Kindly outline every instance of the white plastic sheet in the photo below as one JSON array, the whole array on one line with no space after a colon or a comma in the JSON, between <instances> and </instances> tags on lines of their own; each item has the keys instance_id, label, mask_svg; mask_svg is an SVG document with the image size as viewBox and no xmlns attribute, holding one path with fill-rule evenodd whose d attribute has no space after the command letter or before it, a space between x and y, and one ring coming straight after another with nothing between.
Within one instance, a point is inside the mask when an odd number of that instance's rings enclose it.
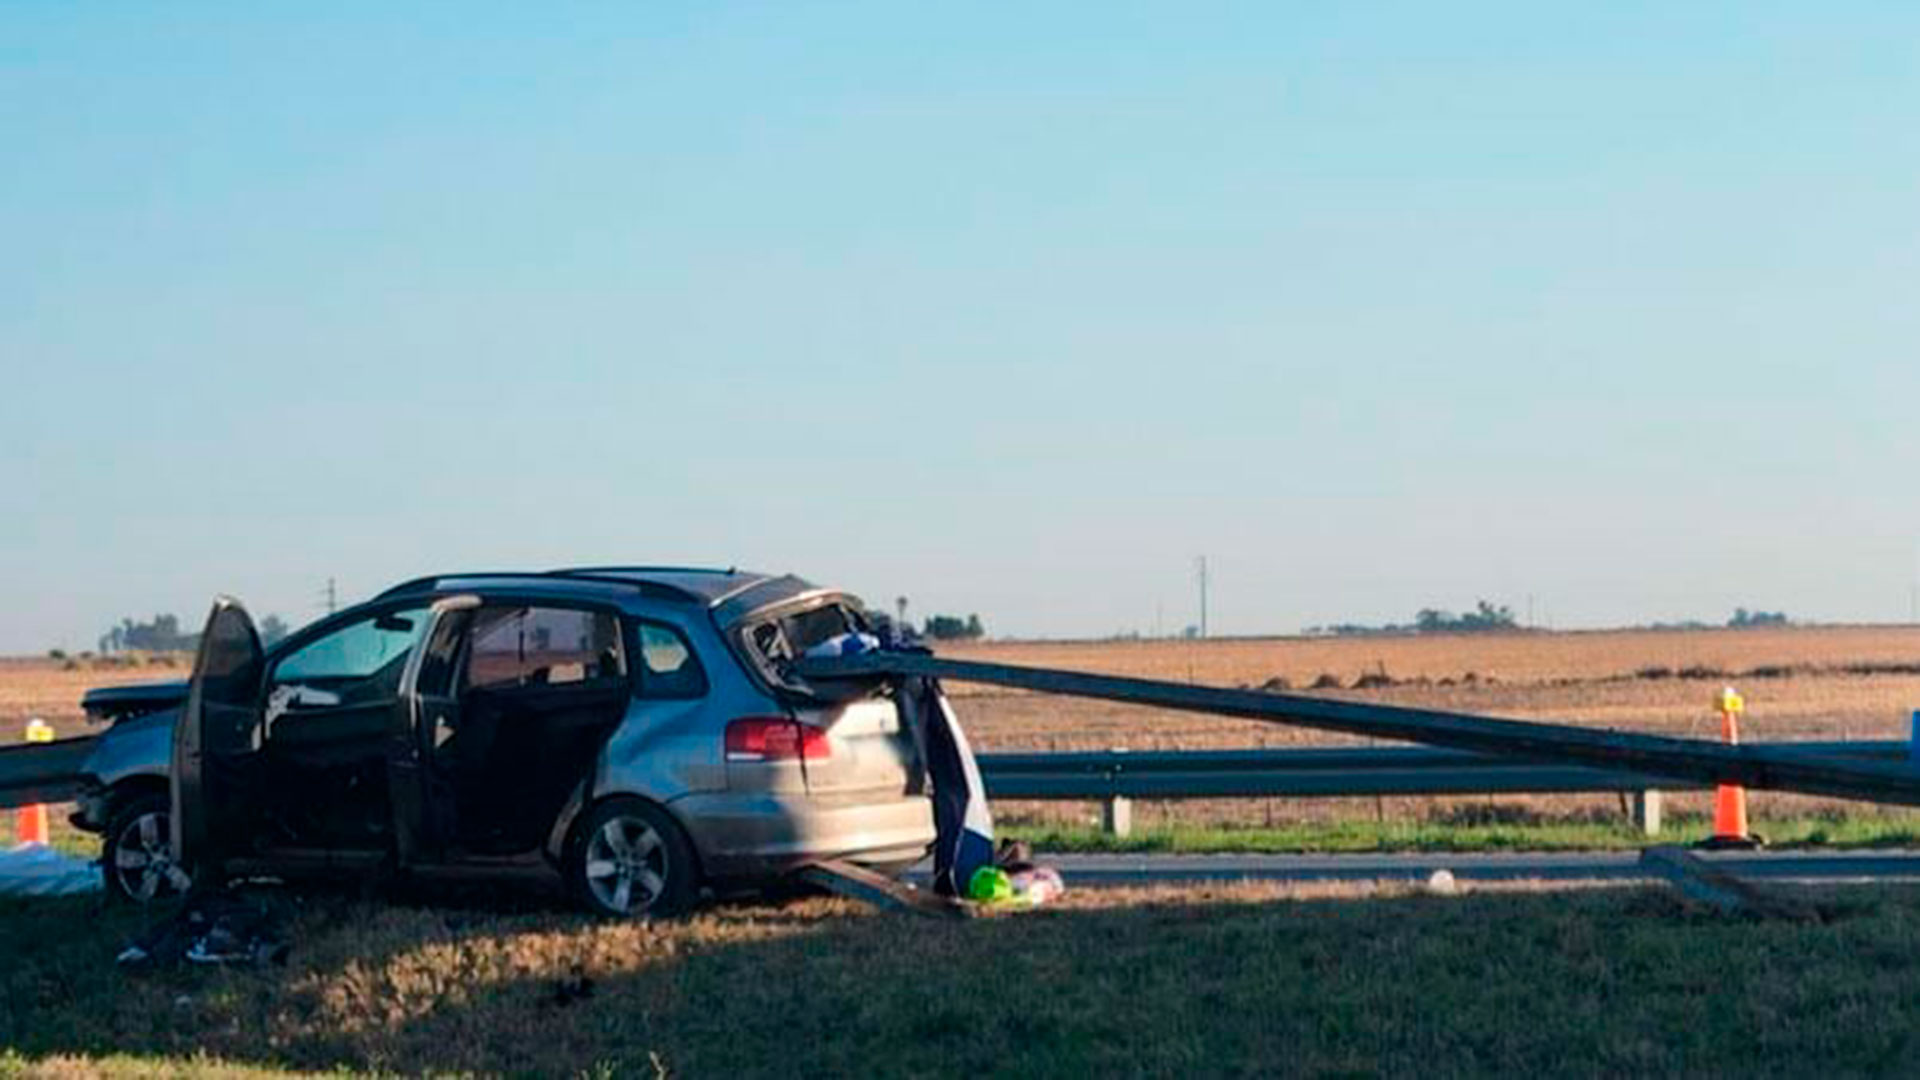
<instances>
[{"instance_id":1,"label":"white plastic sheet","mask_svg":"<svg viewBox=\"0 0 1920 1080\"><path fill-rule=\"evenodd\" d=\"M103 886L100 872L92 861L63 853L41 844L24 844L0 853L0 895L33 896L60 896L81 894L100 890Z\"/></svg>"}]
</instances>

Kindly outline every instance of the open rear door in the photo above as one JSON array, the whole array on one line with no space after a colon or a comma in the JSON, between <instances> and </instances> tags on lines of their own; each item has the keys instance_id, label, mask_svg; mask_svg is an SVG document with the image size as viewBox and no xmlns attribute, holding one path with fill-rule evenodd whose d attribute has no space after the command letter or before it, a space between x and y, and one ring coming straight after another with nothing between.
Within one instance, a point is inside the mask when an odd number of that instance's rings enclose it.
<instances>
[{"instance_id":1,"label":"open rear door","mask_svg":"<svg viewBox=\"0 0 1920 1080\"><path fill-rule=\"evenodd\" d=\"M450 786L437 780L432 770L432 755L437 743L459 727L459 704L455 679L459 656L480 598L469 594L444 598L432 606L429 625L406 664L390 734L387 760L398 857L404 866L443 850L454 839L454 795Z\"/></svg>"},{"instance_id":2,"label":"open rear door","mask_svg":"<svg viewBox=\"0 0 1920 1080\"><path fill-rule=\"evenodd\" d=\"M174 731L170 775L171 797L171 839L175 863L190 870L196 882L217 885L217 867L235 825L251 818L246 808L236 802L243 791L244 770L259 746L259 697L264 664L261 643L250 616L236 599L217 596L202 633L184 710ZM201 867L214 871L203 877Z\"/></svg>"}]
</instances>

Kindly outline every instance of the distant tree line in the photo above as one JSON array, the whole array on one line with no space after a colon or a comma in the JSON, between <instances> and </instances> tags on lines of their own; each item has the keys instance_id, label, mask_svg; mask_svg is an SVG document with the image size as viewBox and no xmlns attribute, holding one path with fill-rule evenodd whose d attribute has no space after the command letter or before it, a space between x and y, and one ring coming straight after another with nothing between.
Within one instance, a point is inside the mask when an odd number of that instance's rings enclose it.
<instances>
[{"instance_id":1,"label":"distant tree line","mask_svg":"<svg viewBox=\"0 0 1920 1080\"><path fill-rule=\"evenodd\" d=\"M1457 615L1447 611L1429 608L1420 610L1412 623L1379 625L1346 623L1307 627L1306 632L1312 635L1348 636L1388 636L1433 633L1480 633L1516 631L1521 629L1510 608L1503 605L1494 605L1484 599L1477 602L1475 610ZM1770 612L1739 607L1722 625L1695 620L1639 624L1635 629L1666 630L1705 630L1720 625L1732 628L1755 628L1793 625L1785 612Z\"/></svg>"},{"instance_id":2,"label":"distant tree line","mask_svg":"<svg viewBox=\"0 0 1920 1080\"><path fill-rule=\"evenodd\" d=\"M923 636L936 640L974 640L984 636L984 627L977 613L963 617L948 615L932 615L924 621Z\"/></svg>"},{"instance_id":3,"label":"distant tree line","mask_svg":"<svg viewBox=\"0 0 1920 1080\"><path fill-rule=\"evenodd\" d=\"M1520 630L1515 614L1507 605L1495 605L1483 599L1478 601L1474 610L1461 614L1434 608L1425 608L1417 612L1413 622L1404 624L1391 623L1377 625L1346 623L1307 628L1309 634L1340 636L1397 636L1434 633L1496 633Z\"/></svg>"},{"instance_id":4,"label":"distant tree line","mask_svg":"<svg viewBox=\"0 0 1920 1080\"><path fill-rule=\"evenodd\" d=\"M1513 631L1519 627L1511 609L1504 605L1496 606L1483 599L1478 601L1475 610L1459 615L1436 609L1423 609L1417 613L1415 625L1419 633L1481 633Z\"/></svg>"},{"instance_id":5,"label":"distant tree line","mask_svg":"<svg viewBox=\"0 0 1920 1080\"><path fill-rule=\"evenodd\" d=\"M139 622L127 617L98 639L98 649L103 656L128 651L154 652L187 652L197 649L200 634L183 631L178 617L171 614L155 614L150 621ZM262 619L257 628L264 646L271 646L288 635L289 629L281 617L269 614Z\"/></svg>"}]
</instances>

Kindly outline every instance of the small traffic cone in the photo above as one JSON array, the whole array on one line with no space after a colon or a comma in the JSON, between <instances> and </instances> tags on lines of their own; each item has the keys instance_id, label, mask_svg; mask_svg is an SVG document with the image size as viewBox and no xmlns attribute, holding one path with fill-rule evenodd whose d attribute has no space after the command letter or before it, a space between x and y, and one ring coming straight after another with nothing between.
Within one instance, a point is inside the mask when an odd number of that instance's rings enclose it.
<instances>
[{"instance_id":1,"label":"small traffic cone","mask_svg":"<svg viewBox=\"0 0 1920 1080\"><path fill-rule=\"evenodd\" d=\"M1746 795L1743 785L1721 784L1716 787L1713 835L1695 846L1705 849L1753 849L1762 846L1764 840L1748 830ZM1730 686L1724 688L1717 697L1716 704L1722 723L1722 737L1728 744L1737 745L1739 741L1737 717L1744 709L1744 699Z\"/></svg>"},{"instance_id":2,"label":"small traffic cone","mask_svg":"<svg viewBox=\"0 0 1920 1080\"><path fill-rule=\"evenodd\" d=\"M48 810L45 804L34 804L19 808L17 815L16 843L21 845L34 844L45 846L50 843L50 836ZM26 727L25 738L28 743L43 743L53 741L54 732L50 725L37 718L32 718Z\"/></svg>"}]
</instances>

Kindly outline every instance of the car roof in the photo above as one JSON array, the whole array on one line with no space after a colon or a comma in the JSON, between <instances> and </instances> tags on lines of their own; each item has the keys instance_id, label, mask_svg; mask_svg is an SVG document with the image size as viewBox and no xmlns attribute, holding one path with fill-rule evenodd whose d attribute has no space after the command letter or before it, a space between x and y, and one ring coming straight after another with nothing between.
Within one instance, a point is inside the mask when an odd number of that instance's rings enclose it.
<instances>
[{"instance_id":1,"label":"car roof","mask_svg":"<svg viewBox=\"0 0 1920 1080\"><path fill-rule=\"evenodd\" d=\"M562 592L636 592L649 597L695 603L712 609L752 595L756 607L815 590L815 586L793 575L774 575L735 568L721 569L637 566L599 566L540 571L488 571L431 575L406 581L383 592L376 599L474 589L501 588L549 588L560 585Z\"/></svg>"}]
</instances>

